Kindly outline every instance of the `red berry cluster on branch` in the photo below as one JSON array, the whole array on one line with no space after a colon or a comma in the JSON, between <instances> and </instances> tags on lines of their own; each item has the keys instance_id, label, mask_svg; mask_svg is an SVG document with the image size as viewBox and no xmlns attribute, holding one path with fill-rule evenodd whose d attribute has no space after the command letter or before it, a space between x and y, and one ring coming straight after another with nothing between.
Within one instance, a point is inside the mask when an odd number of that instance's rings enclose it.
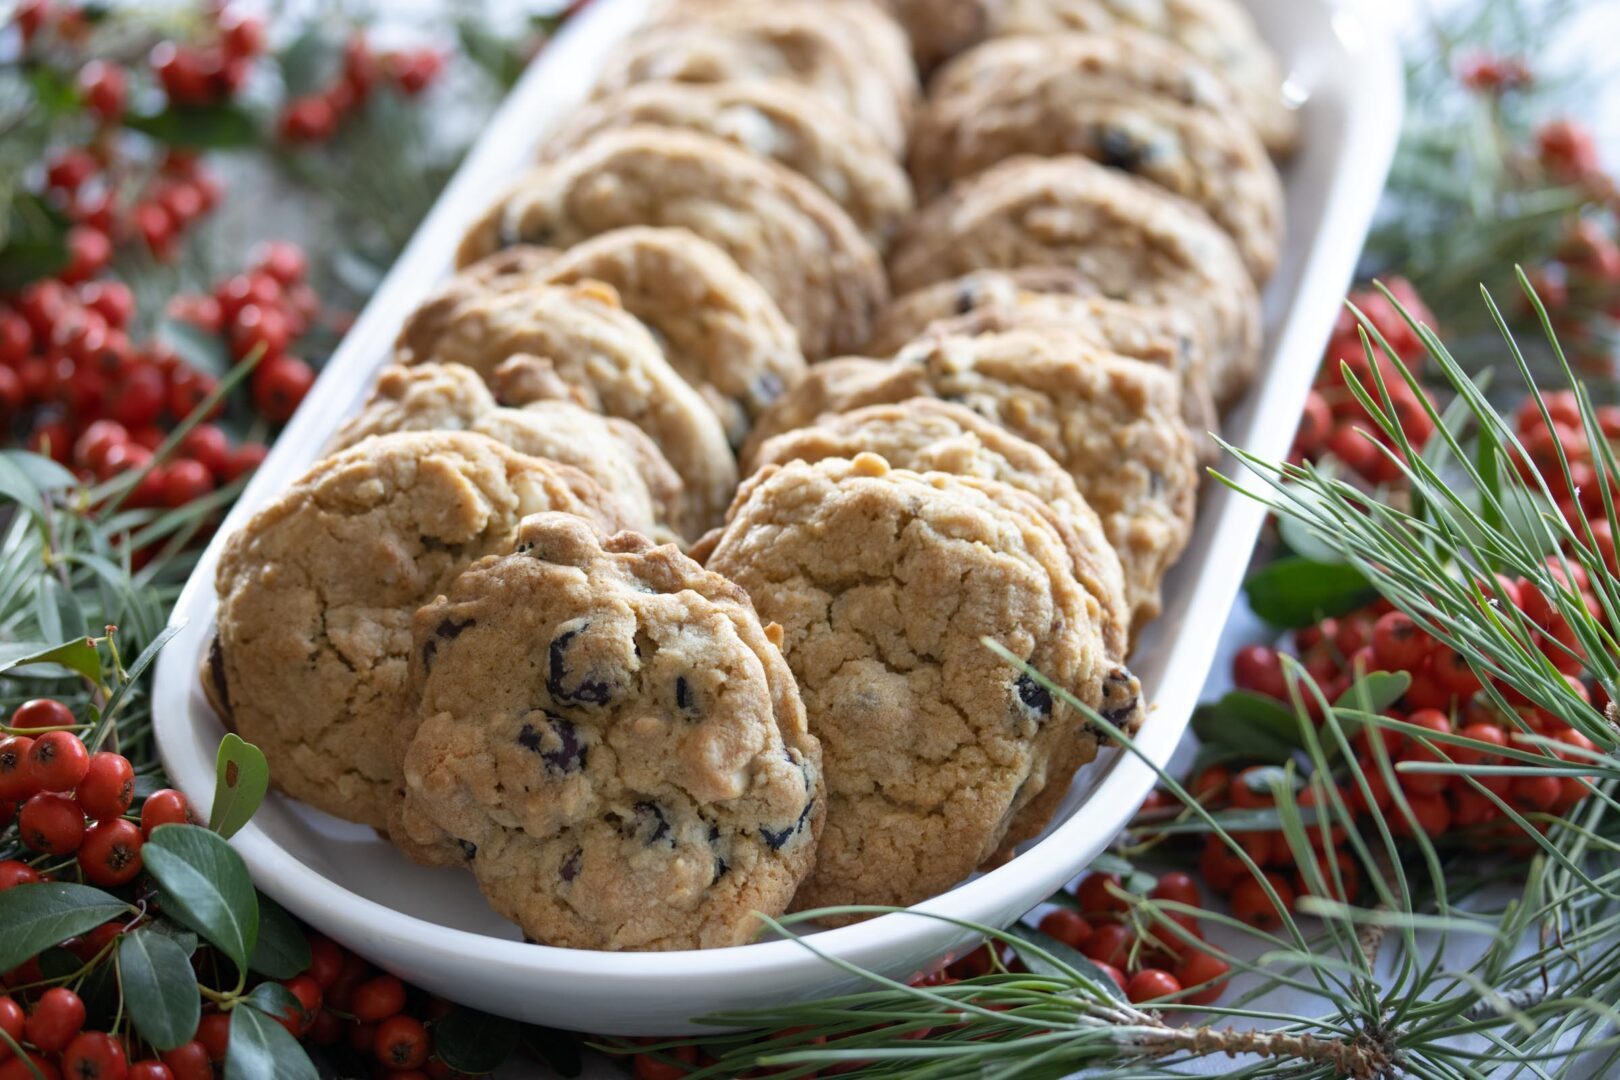
<instances>
[{"instance_id":1,"label":"red berry cluster on branch","mask_svg":"<svg viewBox=\"0 0 1620 1080\"><path fill-rule=\"evenodd\" d=\"M277 132L287 142L308 144L324 142L332 137L343 117L362 107L380 84L387 84L409 98L422 93L438 78L443 66L443 57L434 49L375 53L362 35L356 35L344 44L341 71L324 89L288 101L277 120Z\"/></svg>"}]
</instances>

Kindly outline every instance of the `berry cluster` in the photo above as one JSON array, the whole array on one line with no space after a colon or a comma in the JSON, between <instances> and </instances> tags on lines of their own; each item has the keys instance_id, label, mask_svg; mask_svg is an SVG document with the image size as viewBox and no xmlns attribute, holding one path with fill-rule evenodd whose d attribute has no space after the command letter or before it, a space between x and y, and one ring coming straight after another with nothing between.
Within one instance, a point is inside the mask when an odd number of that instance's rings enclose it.
<instances>
[{"instance_id":1,"label":"berry cluster","mask_svg":"<svg viewBox=\"0 0 1620 1080\"><path fill-rule=\"evenodd\" d=\"M107 751L90 752L75 731L77 721L69 707L53 699L36 699L24 703L12 713L7 735L0 739L0 831L15 823L21 844L38 855L36 862L49 867L69 856L75 858L80 879L99 886L119 886L131 882L142 870L141 848L153 829L160 825L190 820L188 807L182 794L167 788L144 799L137 820L129 814L134 800L134 769L123 755ZM36 865L18 860L0 861L0 889L47 879L53 870L40 871Z\"/></svg>"},{"instance_id":2,"label":"berry cluster","mask_svg":"<svg viewBox=\"0 0 1620 1080\"><path fill-rule=\"evenodd\" d=\"M1372 483L1389 483L1401 477L1398 465L1379 448L1392 446L1348 387L1345 369L1365 388L1376 395L1372 379L1372 368L1360 339L1360 321L1348 310L1341 313L1326 351L1316 385L1308 397L1291 456L1293 460L1316 459L1328 453L1360 477ZM1385 294L1371 289L1352 292L1348 301L1362 311L1387 344L1409 369L1419 371L1424 355L1423 344ZM1400 375L1374 339L1374 352L1398 418L1412 445L1421 447L1434 428L1418 394ZM1407 281L1396 277L1387 284L1392 294L1421 322L1432 325L1433 317Z\"/></svg>"},{"instance_id":3,"label":"berry cluster","mask_svg":"<svg viewBox=\"0 0 1620 1080\"><path fill-rule=\"evenodd\" d=\"M1042 917L1038 927L1049 936L1081 952L1103 969L1132 1002L1140 1003L1173 996L1193 1004L1210 1004L1221 996L1230 967L1218 957L1192 945L1160 926L1131 922L1133 906L1117 874L1093 872L1079 882L1074 893L1079 910L1059 906ZM1202 905L1197 883L1186 873L1175 871L1161 875L1148 893L1149 898L1197 907ZM1192 937L1201 941L1203 936L1197 917L1187 913L1175 912L1164 915Z\"/></svg>"},{"instance_id":4,"label":"berry cluster","mask_svg":"<svg viewBox=\"0 0 1620 1080\"><path fill-rule=\"evenodd\" d=\"M310 328L321 313L320 299L306 280L307 259L302 249L291 243L279 240L259 248L247 270L218 281L211 294L180 294L170 300L168 315L222 337L237 362L261 356L251 378L251 398L258 413L273 423L282 423L290 418L313 383L316 373L306 361L287 350Z\"/></svg>"},{"instance_id":5,"label":"berry cluster","mask_svg":"<svg viewBox=\"0 0 1620 1080\"><path fill-rule=\"evenodd\" d=\"M1614 537L1604 506L1604 485L1600 482L1592 447L1574 391L1564 390L1543 393L1546 415L1533 397L1522 402L1514 417L1515 430L1525 453L1515 463L1528 481L1537 472L1544 478L1563 517L1583 540L1589 526L1594 543L1612 572L1617 568ZM1596 425L1604 440L1620 439L1620 406L1607 405L1594 408ZM1610 478L1608 494L1611 500L1620 502L1620 492Z\"/></svg>"},{"instance_id":6,"label":"berry cluster","mask_svg":"<svg viewBox=\"0 0 1620 1080\"><path fill-rule=\"evenodd\" d=\"M344 116L363 106L379 84L389 84L408 98L422 93L438 78L443 66L442 56L433 49L377 53L373 50L363 36L357 35L345 42L340 72L323 90L295 98L286 104L277 120L277 131L284 140L293 143L319 143L330 139Z\"/></svg>"}]
</instances>

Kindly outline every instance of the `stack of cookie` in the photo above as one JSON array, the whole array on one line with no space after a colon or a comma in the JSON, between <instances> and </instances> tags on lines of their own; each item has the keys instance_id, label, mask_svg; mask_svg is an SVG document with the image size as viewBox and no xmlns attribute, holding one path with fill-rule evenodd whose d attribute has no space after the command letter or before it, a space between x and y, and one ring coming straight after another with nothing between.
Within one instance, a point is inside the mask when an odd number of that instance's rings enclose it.
<instances>
[{"instance_id":1,"label":"stack of cookie","mask_svg":"<svg viewBox=\"0 0 1620 1080\"><path fill-rule=\"evenodd\" d=\"M1002 858L1042 829L1107 736L1068 700L1128 730L1146 714L1127 656L1193 526L1199 472L1221 409L1240 397L1258 358L1258 287L1277 261L1281 192L1269 156L1294 138L1274 62L1232 0L667 0L608 63L594 97L544 139L537 165L481 215L460 245L457 276L409 318L368 405L336 435L327 457L230 540L219 570L220 620L204 683L222 719L265 750L279 788L328 812L378 828L419 862L469 867L489 902L537 941L585 949L670 949L742 944L757 932L756 910L919 902ZM1008 648L1067 694L998 660L985 639ZM922 97L915 64L935 70Z\"/></svg>"}]
</instances>

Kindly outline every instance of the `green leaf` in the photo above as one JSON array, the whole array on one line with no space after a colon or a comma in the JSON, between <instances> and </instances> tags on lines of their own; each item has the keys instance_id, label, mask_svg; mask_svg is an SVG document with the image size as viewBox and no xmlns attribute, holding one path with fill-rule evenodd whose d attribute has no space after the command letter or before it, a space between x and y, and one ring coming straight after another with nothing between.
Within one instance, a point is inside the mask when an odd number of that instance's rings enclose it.
<instances>
[{"instance_id":1,"label":"green leaf","mask_svg":"<svg viewBox=\"0 0 1620 1080\"><path fill-rule=\"evenodd\" d=\"M125 125L168 145L207 149L233 148L254 145L258 140L258 130L252 116L237 105L222 103L201 105L171 105L159 112L151 114L127 114L124 119Z\"/></svg>"},{"instance_id":2,"label":"green leaf","mask_svg":"<svg viewBox=\"0 0 1620 1080\"><path fill-rule=\"evenodd\" d=\"M216 789L208 826L223 837L232 836L248 822L261 804L268 789L269 769L263 752L233 733L228 733L223 737L216 756Z\"/></svg>"},{"instance_id":3,"label":"green leaf","mask_svg":"<svg viewBox=\"0 0 1620 1080\"><path fill-rule=\"evenodd\" d=\"M77 595L54 575L46 574L36 580L36 611L42 631L48 629L43 635L48 639L64 640L70 638L87 636L89 632L88 622Z\"/></svg>"},{"instance_id":4,"label":"green leaf","mask_svg":"<svg viewBox=\"0 0 1620 1080\"><path fill-rule=\"evenodd\" d=\"M28 68L26 77L37 104L46 114L60 116L72 114L81 107L81 98L74 84L47 64L31 64Z\"/></svg>"},{"instance_id":5,"label":"green leaf","mask_svg":"<svg viewBox=\"0 0 1620 1080\"><path fill-rule=\"evenodd\" d=\"M1094 962L1069 946L1036 929L1016 923L1006 929L1007 935L1044 950L1063 964L1077 971L1109 997L1123 1003L1125 996L1113 979ZM1014 944L1019 956L1032 973L1065 979L1073 977L1031 950L1019 948Z\"/></svg>"},{"instance_id":6,"label":"green leaf","mask_svg":"<svg viewBox=\"0 0 1620 1080\"><path fill-rule=\"evenodd\" d=\"M119 948L119 969L123 999L133 1024L142 1037L160 1051L172 1050L188 1041L196 1030L201 1011L200 996L188 953L170 936L143 928L123 936Z\"/></svg>"},{"instance_id":7,"label":"green leaf","mask_svg":"<svg viewBox=\"0 0 1620 1080\"><path fill-rule=\"evenodd\" d=\"M156 828L142 851L145 867L162 888L164 912L195 931L246 971L257 939L258 913L256 894L242 858L218 834L194 825L172 824Z\"/></svg>"},{"instance_id":8,"label":"green leaf","mask_svg":"<svg viewBox=\"0 0 1620 1080\"><path fill-rule=\"evenodd\" d=\"M249 962L250 969L260 974L277 979L291 979L307 969L312 961L308 940L296 920L271 898L260 893L258 897L259 913L259 929L257 942Z\"/></svg>"},{"instance_id":9,"label":"green leaf","mask_svg":"<svg viewBox=\"0 0 1620 1080\"><path fill-rule=\"evenodd\" d=\"M229 1042L224 1067L224 1080L318 1080L318 1073L303 1047L282 1025L260 1010L252 1007L238 1007L231 1011Z\"/></svg>"},{"instance_id":10,"label":"green leaf","mask_svg":"<svg viewBox=\"0 0 1620 1080\"><path fill-rule=\"evenodd\" d=\"M1275 762L1285 761L1302 746L1297 718L1289 707L1271 697L1248 691L1233 690L1213 704L1201 706L1193 713L1192 728L1203 744L1237 750L1250 759Z\"/></svg>"},{"instance_id":11,"label":"green leaf","mask_svg":"<svg viewBox=\"0 0 1620 1080\"><path fill-rule=\"evenodd\" d=\"M198 939L195 933L165 919L156 919L141 928L146 932L160 934L173 940L189 957L195 954L198 946Z\"/></svg>"},{"instance_id":12,"label":"green leaf","mask_svg":"<svg viewBox=\"0 0 1620 1080\"><path fill-rule=\"evenodd\" d=\"M70 490L79 486L80 481L72 472L49 457L21 450L0 451L0 458L19 472L40 492L56 492Z\"/></svg>"},{"instance_id":13,"label":"green leaf","mask_svg":"<svg viewBox=\"0 0 1620 1080\"><path fill-rule=\"evenodd\" d=\"M522 1026L516 1022L464 1007L458 1006L436 1023L434 1030L434 1046L436 1054L453 1069L464 1074L479 1075L491 1072L506 1061L516 1049L522 1033Z\"/></svg>"},{"instance_id":14,"label":"green leaf","mask_svg":"<svg viewBox=\"0 0 1620 1080\"><path fill-rule=\"evenodd\" d=\"M1280 627L1295 628L1307 626L1325 617L1347 613L1371 601L1377 595L1363 574L1351 565L1323 563L1297 556L1271 562L1246 580L1244 590L1253 611L1267 622Z\"/></svg>"},{"instance_id":15,"label":"green leaf","mask_svg":"<svg viewBox=\"0 0 1620 1080\"><path fill-rule=\"evenodd\" d=\"M1333 703L1334 709L1346 709L1382 713L1402 697L1411 685L1411 675L1405 672L1369 672L1343 691Z\"/></svg>"},{"instance_id":16,"label":"green leaf","mask_svg":"<svg viewBox=\"0 0 1620 1080\"><path fill-rule=\"evenodd\" d=\"M288 988L277 982L268 981L259 984L243 998L244 1003L274 1019L291 1021L296 1019L302 1014L302 1005Z\"/></svg>"},{"instance_id":17,"label":"green leaf","mask_svg":"<svg viewBox=\"0 0 1620 1080\"><path fill-rule=\"evenodd\" d=\"M51 664L67 668L99 684L101 673L101 657L95 644L89 638L79 638L44 650L32 652L0 664L0 675L4 675L16 668L30 665Z\"/></svg>"},{"instance_id":18,"label":"green leaf","mask_svg":"<svg viewBox=\"0 0 1620 1080\"><path fill-rule=\"evenodd\" d=\"M0 971L8 971L48 948L132 911L128 904L109 894L91 887L67 882L20 884L0 893L0 959Z\"/></svg>"},{"instance_id":19,"label":"green leaf","mask_svg":"<svg viewBox=\"0 0 1620 1080\"><path fill-rule=\"evenodd\" d=\"M51 276L67 266L70 258L66 242L68 221L38 196L18 190L12 196L5 214L3 239L0 243L0 291L13 291L35 280Z\"/></svg>"}]
</instances>

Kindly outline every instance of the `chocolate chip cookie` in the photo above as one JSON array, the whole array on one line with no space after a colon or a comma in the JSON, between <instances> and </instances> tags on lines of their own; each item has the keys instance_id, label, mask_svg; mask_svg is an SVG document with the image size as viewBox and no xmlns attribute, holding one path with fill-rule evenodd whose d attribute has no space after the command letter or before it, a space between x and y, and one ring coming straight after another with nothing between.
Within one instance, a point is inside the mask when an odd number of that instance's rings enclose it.
<instances>
[{"instance_id":1,"label":"chocolate chip cookie","mask_svg":"<svg viewBox=\"0 0 1620 1080\"><path fill-rule=\"evenodd\" d=\"M976 270L1045 266L1075 270L1102 295L1142 305L1176 308L1196 319L1208 351L1211 391L1218 405L1231 404L1247 386L1257 365L1260 342L1260 309L1257 291L1232 240L1197 207L1148 183L1077 156L1012 159L957 184L911 219L891 253L890 267L895 290L905 293Z\"/></svg>"},{"instance_id":2,"label":"chocolate chip cookie","mask_svg":"<svg viewBox=\"0 0 1620 1080\"><path fill-rule=\"evenodd\" d=\"M540 154L543 161L554 160L603 131L636 124L691 130L722 138L762 158L774 160L814 183L847 212L877 250L884 251L914 204L911 186L903 170L869 129L844 112L829 108L822 96L792 82L757 80L703 84L653 83L635 85L589 103L565 120L560 130L548 136Z\"/></svg>"},{"instance_id":3,"label":"chocolate chip cookie","mask_svg":"<svg viewBox=\"0 0 1620 1080\"><path fill-rule=\"evenodd\" d=\"M1097 296L1078 275L1048 267L1024 271L980 271L907 294L886 308L864 353L888 357L927 333L971 335L1020 328L1057 327L1094 335L1096 343L1107 351L1174 370L1180 380L1183 415L1202 461L1213 464L1220 451L1211 434L1219 431L1219 415L1212 398L1204 347L1196 324L1182 312L1165 306L1144 306Z\"/></svg>"},{"instance_id":4,"label":"chocolate chip cookie","mask_svg":"<svg viewBox=\"0 0 1620 1080\"><path fill-rule=\"evenodd\" d=\"M913 132L910 166L921 199L937 196L951 183L1021 153L1042 156L1077 154L1147 180L1198 205L1233 238L1254 280L1264 281L1276 264L1283 231L1282 189L1274 164L1214 73L1158 37L1123 29L1107 34L1063 34L993 40L961 56L937 74Z\"/></svg>"},{"instance_id":5,"label":"chocolate chip cookie","mask_svg":"<svg viewBox=\"0 0 1620 1080\"><path fill-rule=\"evenodd\" d=\"M1042 449L962 406L930 398L916 398L893 405L878 405L820 417L815 424L778 435L762 443L754 459L758 467L796 461L814 462L831 457L853 458L863 451L878 454L893 467L920 472L941 472L1001 482L1032 495L1037 508L1059 532L1071 558L1073 575L1097 602L1104 642L1111 658L1122 659L1128 647L1130 616L1121 566L1097 515L1077 489L1072 478Z\"/></svg>"},{"instance_id":6,"label":"chocolate chip cookie","mask_svg":"<svg viewBox=\"0 0 1620 1080\"><path fill-rule=\"evenodd\" d=\"M1032 496L997 481L893 469L877 454L766 467L745 483L706 564L747 589L762 618L782 625L784 654L799 683L810 725L825 753L829 807L814 869L793 902L800 909L843 904L910 904L940 893L1045 824L1028 812L1047 788L1066 789L1076 768L1095 757L1099 740L1079 713L989 650L982 639L993 639L1089 705L1130 724L1140 713L1140 692L1133 677L1106 655L1092 597L1074 580L1062 539L1029 505Z\"/></svg>"},{"instance_id":7,"label":"chocolate chip cookie","mask_svg":"<svg viewBox=\"0 0 1620 1080\"><path fill-rule=\"evenodd\" d=\"M684 483L652 440L629 421L600 415L568 400L538 400L520 409L501 407L477 373L459 364L428 364L411 367L392 365L383 370L363 410L341 426L331 442L330 452L344 449L372 436L404 431L470 431L490 437L523 454L553 460L583 471L623 504L625 526L659 539L679 539Z\"/></svg>"},{"instance_id":8,"label":"chocolate chip cookie","mask_svg":"<svg viewBox=\"0 0 1620 1080\"><path fill-rule=\"evenodd\" d=\"M911 37L917 60L926 70L987 39L1003 37L1043 38L1070 31L1104 33L1133 28L1164 38L1218 73L1242 114L1272 154L1288 154L1298 139L1299 117L1285 94L1282 65L1260 36L1251 15L1234 0L884 0Z\"/></svg>"},{"instance_id":9,"label":"chocolate chip cookie","mask_svg":"<svg viewBox=\"0 0 1620 1080\"><path fill-rule=\"evenodd\" d=\"M847 357L812 367L810 377L763 418L745 455L745 471L757 449L769 436L813 423L824 414L930 396L963 405L1043 449L1066 470L1099 517L1123 567L1134 631L1160 611L1159 581L1187 543L1195 509L1198 476L1193 443L1181 418L1176 378L1166 370L1102 351L1083 335L1030 329L971 336L928 336L906 349L892 362Z\"/></svg>"},{"instance_id":10,"label":"chocolate chip cookie","mask_svg":"<svg viewBox=\"0 0 1620 1080\"><path fill-rule=\"evenodd\" d=\"M425 327L408 325L396 347L396 359L407 365L429 362L466 365L490 382L501 364L514 356L540 357L570 398L595 412L627 420L647 433L680 475L687 489L676 527L684 536L715 523L723 513L736 486L735 462L722 423L697 392L672 369L648 330L621 307L615 290L598 282L575 285L536 285L502 291L451 286L449 298L430 301L432 334ZM507 404L527 404L507 396Z\"/></svg>"},{"instance_id":11,"label":"chocolate chip cookie","mask_svg":"<svg viewBox=\"0 0 1620 1080\"><path fill-rule=\"evenodd\" d=\"M769 293L798 332L803 355L812 360L851 349L865 339L874 316L888 296L879 257L846 213L814 184L773 161L761 159L721 139L691 132L642 126L604 132L562 158L531 171L472 227L458 250L458 265L466 266L498 250L521 243L566 247L607 231L632 225L684 227L722 248Z\"/></svg>"},{"instance_id":12,"label":"chocolate chip cookie","mask_svg":"<svg viewBox=\"0 0 1620 1080\"><path fill-rule=\"evenodd\" d=\"M486 437L468 433L404 433L377 437L318 462L285 493L254 515L226 544L215 578L219 599L216 636L207 678L225 724L266 753L273 782L284 792L338 817L384 827L400 786L396 740L408 731L408 662L411 616L477 558L510 549L521 517L544 510L568 511L612 531L623 527L620 505L590 478L569 467L519 454Z\"/></svg>"},{"instance_id":13,"label":"chocolate chip cookie","mask_svg":"<svg viewBox=\"0 0 1620 1080\"><path fill-rule=\"evenodd\" d=\"M420 722L405 759L406 796L401 821L411 852L443 850L469 866L492 906L537 941L562 947L623 950L687 949L745 944L762 929L755 913L782 912L812 863L825 808L819 746L809 733L792 674L742 589L677 552L627 532L604 540L586 521L543 513L523 521L513 553L476 563L415 616L412 664L421 689Z\"/></svg>"},{"instance_id":14,"label":"chocolate chip cookie","mask_svg":"<svg viewBox=\"0 0 1620 1080\"><path fill-rule=\"evenodd\" d=\"M861 0L681 0L663 6L652 24L633 35L609 59L597 85L601 95L643 82L788 81L810 89L824 100L825 106L866 125L892 158L902 153L918 88L906 38L897 24L879 9Z\"/></svg>"}]
</instances>

